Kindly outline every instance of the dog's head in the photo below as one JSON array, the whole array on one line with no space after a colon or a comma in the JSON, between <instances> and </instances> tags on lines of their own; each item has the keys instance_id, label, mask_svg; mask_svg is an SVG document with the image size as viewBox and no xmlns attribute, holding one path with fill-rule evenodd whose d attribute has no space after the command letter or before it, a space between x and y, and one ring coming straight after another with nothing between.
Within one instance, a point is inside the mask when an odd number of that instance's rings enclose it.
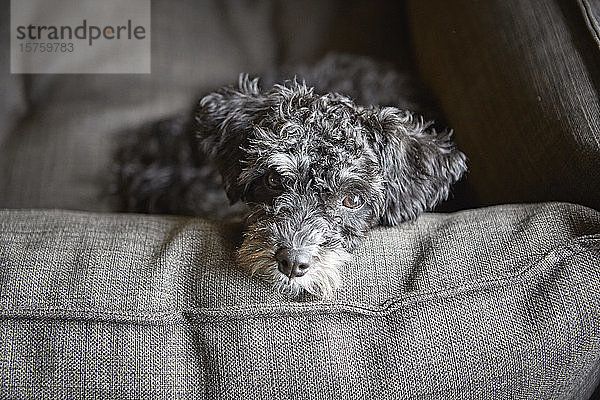
<instances>
[{"instance_id":1,"label":"dog's head","mask_svg":"<svg viewBox=\"0 0 600 400\"><path fill-rule=\"evenodd\" d=\"M340 94L318 95L303 83L292 82L261 92L257 81L241 75L238 89L226 88L202 98L196 114L197 132L206 152L211 155L222 176L226 192L232 203L242 199L248 206L247 229L239 253L239 263L252 273L264 277L286 293L297 294L304 290L319 297L330 297L340 282L339 267L349 259L350 253L373 226L378 224L395 225L414 218L447 197L451 184L459 179L466 169L465 156L453 145L450 132L437 132L409 112L393 108L362 107Z\"/></svg>"}]
</instances>

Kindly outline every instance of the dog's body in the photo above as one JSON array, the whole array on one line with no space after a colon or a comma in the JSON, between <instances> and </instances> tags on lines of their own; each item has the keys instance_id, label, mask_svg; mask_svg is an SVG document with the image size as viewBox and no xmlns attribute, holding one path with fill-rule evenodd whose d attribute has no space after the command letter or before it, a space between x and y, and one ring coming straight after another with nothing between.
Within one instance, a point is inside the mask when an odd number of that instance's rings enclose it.
<instances>
[{"instance_id":1,"label":"dog's body","mask_svg":"<svg viewBox=\"0 0 600 400\"><path fill-rule=\"evenodd\" d=\"M294 295L306 291L320 297L330 297L340 282L339 268L350 258L350 254L371 227L379 224L394 225L414 218L446 198L451 184L458 180L466 170L465 156L454 147L450 132L437 132L431 125L396 107L381 107L391 103L397 106L418 108L414 98L400 93L408 81L391 70L368 59L345 56L331 56L313 68L304 70L302 77L315 83L317 90L295 80L261 91L257 81L241 75L238 89L225 88L203 97L191 118L174 118L144 127L123 146L118 157L120 188L125 208L131 211L186 214L226 218L243 210L226 207L225 193L233 205L240 200L245 206L246 231L238 256L239 266L272 282L276 288ZM363 107L345 95L336 93L340 89L351 94Z\"/></svg>"}]
</instances>

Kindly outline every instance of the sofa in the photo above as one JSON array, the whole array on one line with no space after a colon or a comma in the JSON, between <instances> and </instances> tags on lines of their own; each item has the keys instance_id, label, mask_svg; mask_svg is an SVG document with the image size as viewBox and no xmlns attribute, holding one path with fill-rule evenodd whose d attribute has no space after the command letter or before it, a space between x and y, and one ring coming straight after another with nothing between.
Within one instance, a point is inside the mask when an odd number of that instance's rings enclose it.
<instances>
[{"instance_id":1,"label":"sofa","mask_svg":"<svg viewBox=\"0 0 600 400\"><path fill-rule=\"evenodd\" d=\"M9 74L9 1L1 0L0 47L0 323L0 399L146 398L285 399L442 399L585 399L592 398L600 377L600 7L595 1L524 0L512 1L425 0L383 1L152 1L151 74ZM469 174L440 209L399 226L374 229L341 272L344 283L331 300L319 301L307 296L289 298L242 271L234 260L241 235L241 222L206 220L184 216L117 213L105 189L111 178L113 150L123 132L155 118L186 111L199 94L235 81L239 71L260 75L283 65L312 62L332 50L370 55L417 74L430 89L469 162Z\"/></svg>"}]
</instances>

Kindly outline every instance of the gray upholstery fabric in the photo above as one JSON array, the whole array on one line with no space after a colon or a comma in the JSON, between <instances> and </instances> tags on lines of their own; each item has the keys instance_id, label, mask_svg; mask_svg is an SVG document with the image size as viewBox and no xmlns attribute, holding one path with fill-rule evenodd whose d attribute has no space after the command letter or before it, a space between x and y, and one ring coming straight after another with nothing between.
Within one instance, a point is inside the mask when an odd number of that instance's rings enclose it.
<instances>
[{"instance_id":1,"label":"gray upholstery fabric","mask_svg":"<svg viewBox=\"0 0 600 400\"><path fill-rule=\"evenodd\" d=\"M600 10L600 1L570 2L555 0L484 1L408 0L409 12L418 64L424 78L438 96L451 126L455 128L457 142L469 157L469 181L483 204L561 200L600 208L600 51L594 29Z\"/></svg>"},{"instance_id":2,"label":"gray upholstery fabric","mask_svg":"<svg viewBox=\"0 0 600 400\"><path fill-rule=\"evenodd\" d=\"M597 382L600 356L600 213L580 206L554 203L536 205L504 206L445 215L430 214L399 227L375 229L342 273L346 283L332 302L294 301L280 296L264 283L249 277L235 267L232 255L239 238L239 225L171 217L80 213L59 211L0 211L0 398L160 398L259 399L387 398L451 399L474 398L587 398Z\"/></svg>"}]
</instances>

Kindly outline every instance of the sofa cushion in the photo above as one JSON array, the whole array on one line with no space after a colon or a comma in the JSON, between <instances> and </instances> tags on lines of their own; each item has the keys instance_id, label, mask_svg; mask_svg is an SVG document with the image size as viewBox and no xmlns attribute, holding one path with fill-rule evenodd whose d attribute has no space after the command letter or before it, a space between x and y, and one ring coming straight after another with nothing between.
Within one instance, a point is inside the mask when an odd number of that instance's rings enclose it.
<instances>
[{"instance_id":1,"label":"sofa cushion","mask_svg":"<svg viewBox=\"0 0 600 400\"><path fill-rule=\"evenodd\" d=\"M593 32L600 7L597 2L567 2L555 0L533 1L509 1L495 0L482 2L463 0L457 2L409 0L408 6L419 70L438 96L451 126L455 128L455 138L459 146L469 157L469 182L483 204L550 201L568 201L600 209L600 97L598 91L600 80L600 50Z\"/></svg>"},{"instance_id":2,"label":"sofa cushion","mask_svg":"<svg viewBox=\"0 0 600 400\"><path fill-rule=\"evenodd\" d=\"M234 265L234 253L240 238L240 225L179 217L79 213L62 211L0 210L0 398L198 398L283 398L296 399L347 398L586 398L597 383L600 359L600 213L577 205L553 203L533 205L505 206L448 214L429 214L398 227L374 229L342 273L344 284L332 301L324 302L309 298L289 299L274 291L268 284L248 276Z\"/></svg>"}]
</instances>

